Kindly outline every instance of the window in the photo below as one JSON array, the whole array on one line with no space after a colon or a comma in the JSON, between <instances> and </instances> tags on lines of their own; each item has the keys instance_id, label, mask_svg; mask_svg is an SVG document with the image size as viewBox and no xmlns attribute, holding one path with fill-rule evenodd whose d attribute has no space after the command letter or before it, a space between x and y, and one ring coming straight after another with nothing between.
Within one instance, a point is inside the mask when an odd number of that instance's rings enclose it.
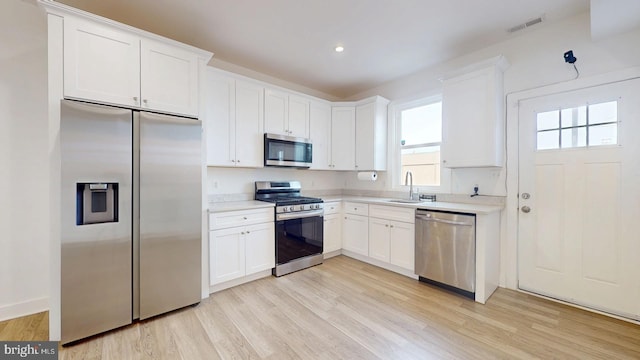
<instances>
[{"instance_id":1,"label":"window","mask_svg":"<svg viewBox=\"0 0 640 360\"><path fill-rule=\"evenodd\" d=\"M537 130L537 150L545 150L614 145L618 143L617 134L618 127L617 108L617 101L585 105L572 108L553 110L536 114Z\"/></svg>"},{"instance_id":2,"label":"window","mask_svg":"<svg viewBox=\"0 0 640 360\"><path fill-rule=\"evenodd\" d=\"M407 172L411 170L414 186L422 186L421 191L439 191L442 183L442 172L440 166L440 146L442 142L442 98L438 96L394 104L392 109L393 113L394 129L392 161L394 187L399 188L404 185ZM446 176L449 171L444 171Z\"/></svg>"}]
</instances>

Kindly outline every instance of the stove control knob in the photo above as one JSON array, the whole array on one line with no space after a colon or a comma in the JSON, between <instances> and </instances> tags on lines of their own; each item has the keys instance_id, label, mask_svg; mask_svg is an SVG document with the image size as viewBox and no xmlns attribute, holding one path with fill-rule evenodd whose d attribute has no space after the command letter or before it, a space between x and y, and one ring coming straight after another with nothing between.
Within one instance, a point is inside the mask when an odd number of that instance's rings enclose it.
<instances>
[{"instance_id":1,"label":"stove control knob","mask_svg":"<svg viewBox=\"0 0 640 360\"><path fill-rule=\"evenodd\" d=\"M289 209L285 206L283 207L282 208L282 212L287 212L288 210Z\"/></svg>"},{"instance_id":2,"label":"stove control knob","mask_svg":"<svg viewBox=\"0 0 640 360\"><path fill-rule=\"evenodd\" d=\"M304 211L305 209L305 205L300 205L299 208L300 211Z\"/></svg>"},{"instance_id":3,"label":"stove control knob","mask_svg":"<svg viewBox=\"0 0 640 360\"><path fill-rule=\"evenodd\" d=\"M287 211L294 211L294 207L292 206L291 206L287 209L290 209Z\"/></svg>"}]
</instances>

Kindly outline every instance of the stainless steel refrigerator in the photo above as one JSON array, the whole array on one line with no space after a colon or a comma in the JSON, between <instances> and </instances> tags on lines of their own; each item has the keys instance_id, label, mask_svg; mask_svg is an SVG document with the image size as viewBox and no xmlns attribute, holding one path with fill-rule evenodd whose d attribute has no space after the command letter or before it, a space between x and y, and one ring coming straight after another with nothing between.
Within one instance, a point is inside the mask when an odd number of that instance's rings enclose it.
<instances>
[{"instance_id":1,"label":"stainless steel refrigerator","mask_svg":"<svg viewBox=\"0 0 640 360\"><path fill-rule=\"evenodd\" d=\"M61 185L61 315L63 344L129 324L136 319L144 319L199 302L201 297L201 122L196 119L178 117L67 100L61 102L60 142L61 150Z\"/></svg>"}]
</instances>

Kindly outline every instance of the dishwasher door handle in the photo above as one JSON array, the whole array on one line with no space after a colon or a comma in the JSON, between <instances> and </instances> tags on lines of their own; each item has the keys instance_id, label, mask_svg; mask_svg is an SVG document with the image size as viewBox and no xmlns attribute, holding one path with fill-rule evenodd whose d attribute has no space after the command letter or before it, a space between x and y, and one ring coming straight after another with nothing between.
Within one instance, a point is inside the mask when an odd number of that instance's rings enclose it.
<instances>
[{"instance_id":1,"label":"dishwasher door handle","mask_svg":"<svg viewBox=\"0 0 640 360\"><path fill-rule=\"evenodd\" d=\"M416 218L417 219L428 221L443 223L451 225L460 226L473 226L473 223L459 222L441 219L434 218L425 216L417 215Z\"/></svg>"}]
</instances>

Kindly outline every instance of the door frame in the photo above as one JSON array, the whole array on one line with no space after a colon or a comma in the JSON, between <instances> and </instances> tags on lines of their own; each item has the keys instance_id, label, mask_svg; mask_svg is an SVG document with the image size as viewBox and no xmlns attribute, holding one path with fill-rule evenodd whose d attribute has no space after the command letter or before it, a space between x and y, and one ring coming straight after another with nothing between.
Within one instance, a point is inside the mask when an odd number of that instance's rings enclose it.
<instances>
[{"instance_id":1,"label":"door frame","mask_svg":"<svg viewBox=\"0 0 640 360\"><path fill-rule=\"evenodd\" d=\"M501 254L502 275L501 282L506 288L518 290L518 250L519 188L519 105L520 101L578 90L628 80L640 78L640 66L573 80L564 81L548 85L507 93L505 97L506 115L506 141L507 153L506 168L507 196L505 205L506 227L502 229Z\"/></svg>"}]
</instances>

